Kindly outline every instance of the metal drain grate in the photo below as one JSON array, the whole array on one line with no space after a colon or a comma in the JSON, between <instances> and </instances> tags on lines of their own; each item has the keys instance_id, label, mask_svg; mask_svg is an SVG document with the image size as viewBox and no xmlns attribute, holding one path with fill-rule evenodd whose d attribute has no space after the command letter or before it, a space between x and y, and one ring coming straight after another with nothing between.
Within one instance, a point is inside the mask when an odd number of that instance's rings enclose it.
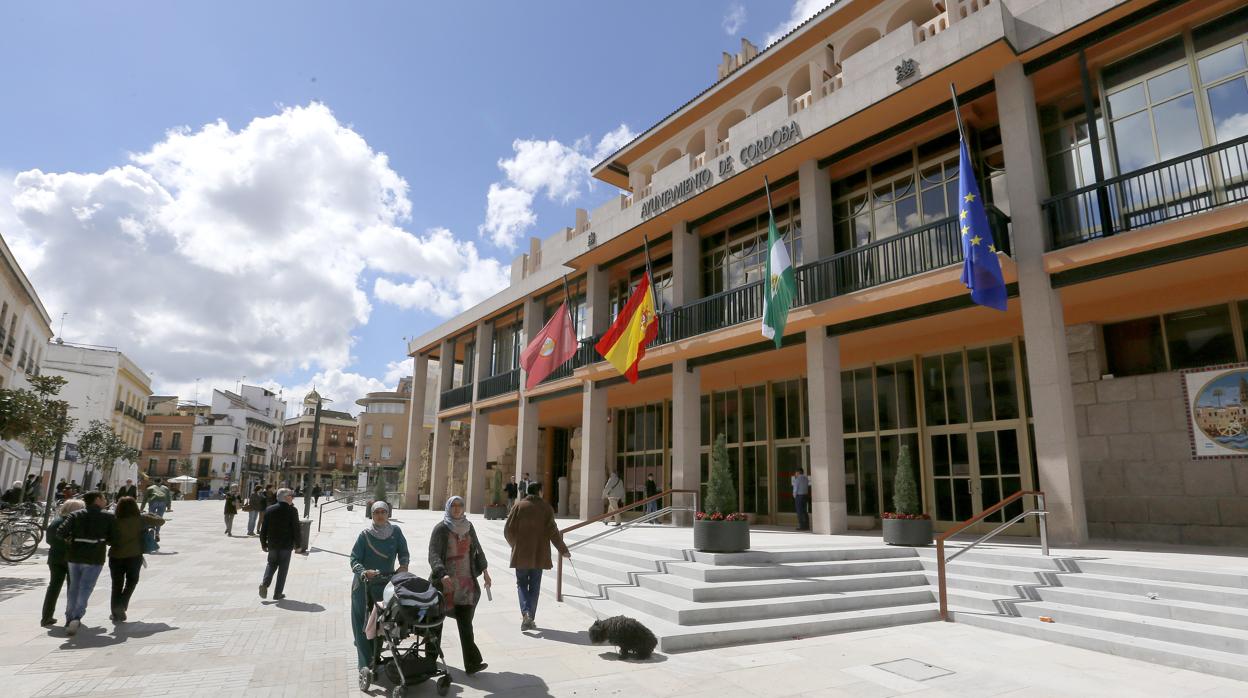
<instances>
[{"instance_id":1,"label":"metal drain grate","mask_svg":"<svg viewBox=\"0 0 1248 698\"><path fill-rule=\"evenodd\" d=\"M906 658L872 665L882 670L916 681L924 681L943 676L952 675L954 671L910 658Z\"/></svg>"}]
</instances>

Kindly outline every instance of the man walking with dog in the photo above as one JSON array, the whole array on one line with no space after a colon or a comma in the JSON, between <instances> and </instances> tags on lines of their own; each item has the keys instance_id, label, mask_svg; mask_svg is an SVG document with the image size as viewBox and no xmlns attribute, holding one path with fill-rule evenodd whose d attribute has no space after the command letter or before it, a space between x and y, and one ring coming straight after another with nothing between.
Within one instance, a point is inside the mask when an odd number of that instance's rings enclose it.
<instances>
[{"instance_id":1,"label":"man walking with dog","mask_svg":"<svg viewBox=\"0 0 1248 698\"><path fill-rule=\"evenodd\" d=\"M512 549L510 565L515 571L522 619L521 631L537 629L535 620L543 571L552 568L550 544L554 544L564 558L571 558L570 553L556 524L553 508L541 497L541 483L531 483L528 488L527 495L510 510L505 524L504 535Z\"/></svg>"}]
</instances>

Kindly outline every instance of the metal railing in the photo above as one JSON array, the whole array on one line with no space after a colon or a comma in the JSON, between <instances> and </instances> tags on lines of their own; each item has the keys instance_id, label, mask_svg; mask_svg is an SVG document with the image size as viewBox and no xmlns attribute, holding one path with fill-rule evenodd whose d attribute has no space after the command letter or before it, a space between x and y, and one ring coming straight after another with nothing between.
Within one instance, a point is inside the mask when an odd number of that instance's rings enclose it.
<instances>
[{"instance_id":1,"label":"metal railing","mask_svg":"<svg viewBox=\"0 0 1248 698\"><path fill-rule=\"evenodd\" d=\"M763 287L761 280L702 298L662 314L659 320L661 326L654 345L685 339L711 331L761 318L763 306Z\"/></svg>"},{"instance_id":2,"label":"metal railing","mask_svg":"<svg viewBox=\"0 0 1248 698\"><path fill-rule=\"evenodd\" d=\"M318 506L318 514L317 531L321 531L321 523L326 512L366 503L375 496L371 488L344 493L320 502ZM400 500L403 492L394 492L386 491L386 501L391 503L391 509L395 508L393 503Z\"/></svg>"},{"instance_id":3,"label":"metal railing","mask_svg":"<svg viewBox=\"0 0 1248 698\"><path fill-rule=\"evenodd\" d=\"M454 388L440 394L440 409L444 410L460 406L471 403L473 394L474 383L470 383Z\"/></svg>"},{"instance_id":4,"label":"metal railing","mask_svg":"<svg viewBox=\"0 0 1248 698\"><path fill-rule=\"evenodd\" d=\"M959 216L950 216L909 231L839 253L796 269L797 305L814 303L964 262ZM1009 217L990 204L986 210L996 249L1009 254L1011 250L1008 226Z\"/></svg>"},{"instance_id":5,"label":"metal railing","mask_svg":"<svg viewBox=\"0 0 1248 698\"><path fill-rule=\"evenodd\" d=\"M504 373L491 376L480 381L479 398L483 399L518 391L520 381L520 369L516 368Z\"/></svg>"},{"instance_id":6,"label":"metal railing","mask_svg":"<svg viewBox=\"0 0 1248 698\"><path fill-rule=\"evenodd\" d=\"M568 361L556 368L547 378L542 381L544 383L570 377L575 369L584 367L601 360L596 351L595 345L600 337L596 336L580 340L578 349L575 355Z\"/></svg>"},{"instance_id":7,"label":"metal railing","mask_svg":"<svg viewBox=\"0 0 1248 698\"><path fill-rule=\"evenodd\" d=\"M1039 520L1039 527L1041 551L1044 556L1049 556L1047 529L1047 511L1045 507L1043 491L1018 491L977 515L940 534L936 539L936 550L938 570L938 585L939 611L942 619L948 622L946 564L996 535L1015 523L1029 516L1037 516ZM1036 508L1024 511L1005 521L989 532L946 558L944 554L945 540L972 525L1001 510L1008 505L1028 495L1036 496Z\"/></svg>"},{"instance_id":8,"label":"metal railing","mask_svg":"<svg viewBox=\"0 0 1248 698\"><path fill-rule=\"evenodd\" d=\"M1052 197L1042 202L1049 233L1049 249L1057 249L1195 214L1248 200L1248 135L1227 142L1199 150Z\"/></svg>"},{"instance_id":9,"label":"metal railing","mask_svg":"<svg viewBox=\"0 0 1248 698\"><path fill-rule=\"evenodd\" d=\"M693 507L668 506L627 521L616 527L607 529L600 533L566 544L569 550L619 533L633 527L658 520L663 517L676 512L688 512L695 515L699 508L699 491L695 489L669 489L647 498L633 502L627 505L594 517L560 530L561 537L569 532L612 517L623 514L653 501L660 501L665 497L677 494L693 494ZM558 557L556 576L556 600L562 603L563 556Z\"/></svg>"}]
</instances>

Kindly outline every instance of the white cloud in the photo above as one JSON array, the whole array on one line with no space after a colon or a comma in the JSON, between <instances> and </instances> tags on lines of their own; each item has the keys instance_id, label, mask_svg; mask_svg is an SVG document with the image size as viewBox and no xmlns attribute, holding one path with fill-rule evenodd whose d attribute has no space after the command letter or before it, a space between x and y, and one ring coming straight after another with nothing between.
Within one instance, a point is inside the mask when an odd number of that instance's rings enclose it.
<instances>
[{"instance_id":1,"label":"white cloud","mask_svg":"<svg viewBox=\"0 0 1248 698\"><path fill-rule=\"evenodd\" d=\"M786 34L830 4L832 0L795 0L790 10L790 16L766 37L763 46L769 46L777 41Z\"/></svg>"},{"instance_id":2,"label":"white cloud","mask_svg":"<svg viewBox=\"0 0 1248 698\"><path fill-rule=\"evenodd\" d=\"M588 172L593 165L635 137L626 124L622 125L604 135L591 150L589 137L579 139L570 146L557 140L535 140L517 139L512 142L513 157L498 160L498 165L505 176L505 182L492 183L487 192L486 220L479 228L479 233L490 238L497 246L512 249L522 235L536 224L536 215L531 208L535 195L544 194L550 201L567 204L579 198L582 186L594 187Z\"/></svg>"},{"instance_id":3,"label":"white cloud","mask_svg":"<svg viewBox=\"0 0 1248 698\"><path fill-rule=\"evenodd\" d=\"M287 401L287 416L296 416L301 409L303 397L314 388L324 397L333 400L323 404L322 409L329 409L358 415L362 408L354 402L369 393L393 390L397 385L397 380L393 383L337 369L328 369L317 373L306 382L286 389L285 394Z\"/></svg>"},{"instance_id":4,"label":"white cloud","mask_svg":"<svg viewBox=\"0 0 1248 698\"><path fill-rule=\"evenodd\" d=\"M342 372L351 362L352 330L368 321L372 305L361 280L366 271L382 274L374 285L421 285L438 303L410 304L447 317L504 287L507 275L500 261L480 257L472 242L458 240L444 228L415 235L400 228L411 212L406 183L358 133L339 123L327 107L316 103L256 119L236 131L220 120L197 130L177 128L146 152L130 155L130 162L98 173L23 171L0 184L0 229L54 317L67 310L66 339L118 346L157 377L158 390L183 389L199 378L204 396L212 385L230 386L244 374L253 382L295 370L317 370L345 385L376 380Z\"/></svg>"},{"instance_id":5,"label":"white cloud","mask_svg":"<svg viewBox=\"0 0 1248 698\"><path fill-rule=\"evenodd\" d=\"M737 2L731 5L722 20L721 24L724 31L728 36L736 36L744 25L746 20L746 9L741 3Z\"/></svg>"}]
</instances>

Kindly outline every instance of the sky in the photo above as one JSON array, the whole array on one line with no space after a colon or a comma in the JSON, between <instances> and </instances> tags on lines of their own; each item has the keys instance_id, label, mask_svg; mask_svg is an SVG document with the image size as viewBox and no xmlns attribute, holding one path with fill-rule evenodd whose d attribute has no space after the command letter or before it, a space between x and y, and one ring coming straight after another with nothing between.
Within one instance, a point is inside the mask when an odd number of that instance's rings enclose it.
<instances>
[{"instance_id":1,"label":"sky","mask_svg":"<svg viewBox=\"0 0 1248 698\"><path fill-rule=\"evenodd\" d=\"M520 2L83 2L0 4L0 231L52 317L52 331L68 341L119 347L151 376L154 392L184 397L245 382L282 390L292 407L313 386L334 401L330 407L356 412L355 398L393 386L412 371L406 341L505 288L511 262L528 242L573 224L576 207L592 210L618 191L588 176L590 167L715 81L721 51L736 52L742 36L762 47L826 5L829 0L590 3L568 1Z\"/></svg>"}]
</instances>

